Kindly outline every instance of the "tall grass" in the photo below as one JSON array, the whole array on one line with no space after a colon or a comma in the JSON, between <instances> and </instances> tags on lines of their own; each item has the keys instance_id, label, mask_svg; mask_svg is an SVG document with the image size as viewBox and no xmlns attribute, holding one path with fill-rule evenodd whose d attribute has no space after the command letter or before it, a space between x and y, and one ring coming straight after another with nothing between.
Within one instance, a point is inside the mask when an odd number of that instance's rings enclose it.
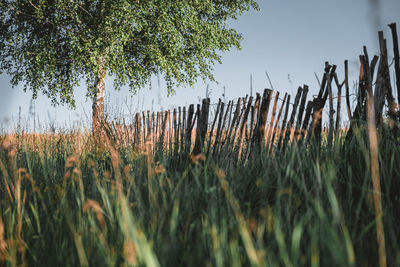
<instances>
[{"instance_id":1,"label":"tall grass","mask_svg":"<svg viewBox=\"0 0 400 267\"><path fill-rule=\"evenodd\" d=\"M0 137L0 265L93 266L176 266L180 265L203 266L375 266L379 263L372 189L370 159L367 130L356 128L352 139L337 138L332 146L323 141L321 146L300 143L287 146L285 150L264 150L253 153L245 163L236 160L231 153L216 157L192 156L183 152L178 155L164 151L153 157L152 153L138 152L129 146L118 147L111 140L99 146L86 131L48 135L4 135ZM382 215L385 232L388 266L400 266L400 141L383 129L379 134L379 168L382 186Z\"/></svg>"}]
</instances>

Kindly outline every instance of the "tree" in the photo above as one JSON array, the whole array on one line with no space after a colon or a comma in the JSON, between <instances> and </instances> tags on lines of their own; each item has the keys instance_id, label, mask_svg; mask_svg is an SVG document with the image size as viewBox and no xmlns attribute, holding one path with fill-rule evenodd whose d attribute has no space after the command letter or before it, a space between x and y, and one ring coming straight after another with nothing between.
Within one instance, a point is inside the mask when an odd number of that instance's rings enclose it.
<instances>
[{"instance_id":1,"label":"tree","mask_svg":"<svg viewBox=\"0 0 400 267\"><path fill-rule=\"evenodd\" d=\"M227 24L228 20L235 19L244 12L252 8L258 9L257 3L251 0L92 0L0 0L0 73L6 71L11 77L12 86L23 83L24 91L31 90L34 98L41 92L49 97L54 105L67 104L71 107L75 107L74 90L83 79L87 82L87 96L93 98L93 132L100 128L100 124L104 117L105 75L113 76L115 89L119 89L124 85L129 85L130 90L134 93L149 82L152 74L160 73L167 82L168 92L172 93L177 85L193 85L199 78L213 80L212 69L215 62L221 62L220 51L227 51L233 47L240 48L241 35Z\"/></svg>"}]
</instances>

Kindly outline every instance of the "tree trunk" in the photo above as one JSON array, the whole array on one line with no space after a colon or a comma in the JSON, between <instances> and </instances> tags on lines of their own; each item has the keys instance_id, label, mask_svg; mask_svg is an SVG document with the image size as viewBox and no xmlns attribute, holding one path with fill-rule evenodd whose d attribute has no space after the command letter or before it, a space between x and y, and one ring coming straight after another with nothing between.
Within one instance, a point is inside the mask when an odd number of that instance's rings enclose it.
<instances>
[{"instance_id":1,"label":"tree trunk","mask_svg":"<svg viewBox=\"0 0 400 267\"><path fill-rule=\"evenodd\" d=\"M95 93L94 91L92 110L93 111L92 120L92 129L94 136L99 136L100 133L101 135L102 129L102 123L104 119L104 109L105 87L105 79L106 73L105 69L101 68L100 68L97 75L94 86L95 88Z\"/></svg>"}]
</instances>

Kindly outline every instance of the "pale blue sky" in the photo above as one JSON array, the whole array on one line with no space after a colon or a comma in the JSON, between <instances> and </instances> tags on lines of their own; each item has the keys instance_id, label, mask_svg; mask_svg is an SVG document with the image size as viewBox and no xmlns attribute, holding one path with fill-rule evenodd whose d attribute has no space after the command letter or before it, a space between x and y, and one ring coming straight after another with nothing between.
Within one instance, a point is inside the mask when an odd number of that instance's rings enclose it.
<instances>
[{"instance_id":1,"label":"pale blue sky","mask_svg":"<svg viewBox=\"0 0 400 267\"><path fill-rule=\"evenodd\" d=\"M253 77L253 92L261 92L265 87L270 87L265 74L267 69L275 89L280 91L282 95L286 92L294 94L298 86L305 84L309 85L311 94L317 94L318 87L314 72L321 76L325 60L338 66L339 79L343 80L343 60L349 59L351 80L357 80L358 64L358 56L362 51L362 46L367 45L370 54L378 54L377 30L383 30L388 40L389 55L392 59L392 40L387 23L396 22L400 30L400 0L295 0L277 0L273 1L259 0L260 12L250 11L231 24L244 36L241 51L233 50L223 55L222 64L215 66L215 77L220 84L210 83L210 89L212 102L217 102L226 86L226 100L239 97L249 93L250 81L250 73ZM160 110L199 102L200 98L205 96L206 84L200 81L192 88L176 88L176 95L167 97L166 88L162 81L159 89L156 78L154 77L151 91L148 87L140 90L137 95L131 96L127 90L114 91L110 79L106 82L107 101L112 109L110 114L123 113L127 118L137 110L148 109ZM45 124L50 120L61 126L70 126L78 121L90 121L91 109L91 100L86 101L85 97L86 87L76 88L77 110L71 110L66 107L52 107L49 100L40 95L35 103L37 117ZM12 89L7 75L3 73L0 77L0 129L12 128L17 124L19 107L24 118L28 119L31 92L24 93L20 87ZM160 89L161 105L159 105L158 95Z\"/></svg>"}]
</instances>

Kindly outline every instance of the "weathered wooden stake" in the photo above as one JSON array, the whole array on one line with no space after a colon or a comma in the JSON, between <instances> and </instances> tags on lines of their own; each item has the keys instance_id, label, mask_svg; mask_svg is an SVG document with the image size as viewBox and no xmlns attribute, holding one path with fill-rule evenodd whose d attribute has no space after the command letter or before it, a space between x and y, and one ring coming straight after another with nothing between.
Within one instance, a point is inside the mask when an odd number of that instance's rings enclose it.
<instances>
[{"instance_id":1,"label":"weathered wooden stake","mask_svg":"<svg viewBox=\"0 0 400 267\"><path fill-rule=\"evenodd\" d=\"M223 130L222 125L222 121L224 113L224 108L225 104L226 103L222 102L220 108L218 124L217 131L215 137L214 147L213 151L213 155L217 154L216 153L216 150L218 146L221 142L221 136L220 136Z\"/></svg>"},{"instance_id":2,"label":"weathered wooden stake","mask_svg":"<svg viewBox=\"0 0 400 267\"><path fill-rule=\"evenodd\" d=\"M294 133L293 128L295 118L300 99L303 89L302 87L298 87L298 89L293 106L293 107L290 119L288 123L283 146L283 150L285 150L287 144L292 138L292 134Z\"/></svg>"},{"instance_id":3,"label":"weathered wooden stake","mask_svg":"<svg viewBox=\"0 0 400 267\"><path fill-rule=\"evenodd\" d=\"M390 27L392 35L393 43L394 61L395 65L396 81L397 91L398 105L400 105L400 60L399 49L398 38L397 34L396 23L392 23L388 25ZM398 110L400 110L400 107L398 107Z\"/></svg>"},{"instance_id":4,"label":"weathered wooden stake","mask_svg":"<svg viewBox=\"0 0 400 267\"><path fill-rule=\"evenodd\" d=\"M289 94L288 96L285 111L284 118L282 122L281 130L278 143L278 150L280 150L282 146L282 143L285 138L286 132L287 119L289 111L290 101L291 96Z\"/></svg>"},{"instance_id":5,"label":"weathered wooden stake","mask_svg":"<svg viewBox=\"0 0 400 267\"><path fill-rule=\"evenodd\" d=\"M238 150L238 159L242 158L241 157L242 152L243 140L245 128L246 125L247 127L247 123L248 117L252 104L253 97L251 95L248 101L247 107L243 116L243 117L239 133L239 138L238 143L239 141Z\"/></svg>"},{"instance_id":6,"label":"weathered wooden stake","mask_svg":"<svg viewBox=\"0 0 400 267\"><path fill-rule=\"evenodd\" d=\"M273 131L275 130L274 128L274 124L276 113L277 103L279 98L279 94L281 94L277 91L275 95L274 105L273 106L271 120L269 128L268 126L267 139L266 144L269 149L271 141Z\"/></svg>"},{"instance_id":7,"label":"weathered wooden stake","mask_svg":"<svg viewBox=\"0 0 400 267\"><path fill-rule=\"evenodd\" d=\"M232 143L232 139L234 143L235 137L232 138L232 134L235 129L241 110L241 99L240 97L237 101L236 108L233 117L232 122L230 125L228 134L227 139L226 145L229 149L229 147Z\"/></svg>"},{"instance_id":8,"label":"weathered wooden stake","mask_svg":"<svg viewBox=\"0 0 400 267\"><path fill-rule=\"evenodd\" d=\"M216 154L217 154L221 151L222 147L225 143L227 139L227 133L229 129L229 123L226 129L225 127L227 119L227 115L228 116L230 117L231 115L233 103L233 101L229 101L228 104L227 109L224 116L223 121L221 133L221 141L216 148ZM224 136L224 138L222 137ZM222 139L223 138L223 141Z\"/></svg>"},{"instance_id":9,"label":"weathered wooden stake","mask_svg":"<svg viewBox=\"0 0 400 267\"><path fill-rule=\"evenodd\" d=\"M303 88L302 94L301 101L299 109L299 113L297 118L295 136L296 138L294 139L298 140L300 137L301 136L299 131L302 125L301 124L303 119L303 115L308 92L309 90L307 85L304 85Z\"/></svg>"},{"instance_id":10,"label":"weathered wooden stake","mask_svg":"<svg viewBox=\"0 0 400 267\"><path fill-rule=\"evenodd\" d=\"M277 129L279 123L283 108L285 104L288 97L288 95L286 92L283 101L279 110L278 116L273 130L273 133L269 147L269 150L271 150L274 143L275 138L277 131L278 127Z\"/></svg>"},{"instance_id":11,"label":"weathered wooden stake","mask_svg":"<svg viewBox=\"0 0 400 267\"><path fill-rule=\"evenodd\" d=\"M220 109L222 101L220 97L217 107L214 117L214 118L211 129L209 137L208 146L206 155L208 156L209 154L210 148L212 144L212 140L215 124L217 120L219 111L220 111ZM216 140L216 138L214 142L215 144Z\"/></svg>"},{"instance_id":12,"label":"weathered wooden stake","mask_svg":"<svg viewBox=\"0 0 400 267\"><path fill-rule=\"evenodd\" d=\"M270 89L265 89L262 98L260 110L255 129L254 138L254 143L258 150L259 151L261 151L262 143L264 142L265 134L265 127L268 115L268 112L270 103L272 96L272 90Z\"/></svg>"},{"instance_id":13,"label":"weathered wooden stake","mask_svg":"<svg viewBox=\"0 0 400 267\"><path fill-rule=\"evenodd\" d=\"M345 81L344 79L346 94L346 101L347 113L349 118L350 124L352 121L351 109L350 100L349 86L348 79L348 60L346 60L344 61L345 71Z\"/></svg>"},{"instance_id":14,"label":"weathered wooden stake","mask_svg":"<svg viewBox=\"0 0 400 267\"><path fill-rule=\"evenodd\" d=\"M313 106L313 101L308 101L306 108L306 112L305 115L301 129L301 140L304 140L305 136L306 136L309 123Z\"/></svg>"},{"instance_id":15,"label":"weathered wooden stake","mask_svg":"<svg viewBox=\"0 0 400 267\"><path fill-rule=\"evenodd\" d=\"M202 151L204 145L204 141L206 137L208 125L208 120L209 110L210 100L208 97L207 99L203 99L198 121L196 134L195 145L193 152L194 155L200 154Z\"/></svg>"},{"instance_id":16,"label":"weathered wooden stake","mask_svg":"<svg viewBox=\"0 0 400 267\"><path fill-rule=\"evenodd\" d=\"M188 116L186 130L186 141L185 145L186 153L190 153L191 147L191 143L193 126L192 122L194 114L194 105L190 103L188 111Z\"/></svg>"}]
</instances>

